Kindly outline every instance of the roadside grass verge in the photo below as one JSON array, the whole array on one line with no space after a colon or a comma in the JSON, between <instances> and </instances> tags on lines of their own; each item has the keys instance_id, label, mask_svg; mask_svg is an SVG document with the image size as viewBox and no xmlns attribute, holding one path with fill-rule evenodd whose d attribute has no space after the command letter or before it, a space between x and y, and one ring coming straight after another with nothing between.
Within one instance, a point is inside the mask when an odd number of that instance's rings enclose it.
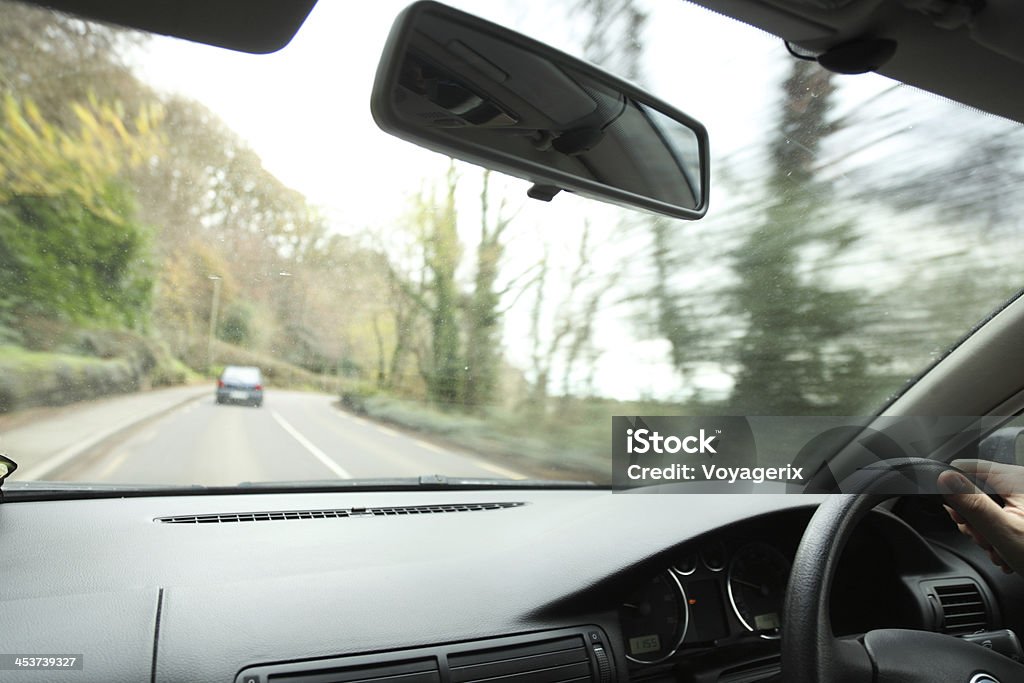
<instances>
[{"instance_id":1,"label":"roadside grass verge","mask_svg":"<svg viewBox=\"0 0 1024 683\"><path fill-rule=\"evenodd\" d=\"M131 333L100 330L78 330L66 335L62 341L45 350L32 350L11 344L0 344L0 414L37 407L66 405L80 401L160 387L211 381L212 377L196 369L197 358L205 359L205 343L195 345L203 350L184 360L177 358L159 341ZM330 391L336 389L333 378L325 378L285 362L218 341L214 346L216 363L211 374L214 378L226 364L260 366L268 385L274 388Z\"/></svg>"},{"instance_id":2,"label":"roadside grass verge","mask_svg":"<svg viewBox=\"0 0 1024 683\"><path fill-rule=\"evenodd\" d=\"M172 354L164 342L151 336L125 330L77 327L65 321L38 318L25 320L18 341L0 344L0 414L34 407L67 405L74 402L157 387L179 385L199 380L200 376Z\"/></svg>"},{"instance_id":3,"label":"roadside grass verge","mask_svg":"<svg viewBox=\"0 0 1024 683\"><path fill-rule=\"evenodd\" d=\"M605 484L610 478L611 469L610 456L591 438L586 444L562 440L550 430L538 429L538 425L525 423L514 416L485 415L481 416L442 412L420 402L399 399L379 395L365 399L363 414L370 418L424 434L438 437L445 442L505 465L530 477L550 479L580 479Z\"/></svg>"},{"instance_id":4,"label":"roadside grass verge","mask_svg":"<svg viewBox=\"0 0 1024 683\"><path fill-rule=\"evenodd\" d=\"M38 406L57 406L102 396L139 390L143 385L144 372L128 358L107 359L59 353L37 352L11 346L0 346L0 413Z\"/></svg>"},{"instance_id":5,"label":"roadside grass verge","mask_svg":"<svg viewBox=\"0 0 1024 683\"><path fill-rule=\"evenodd\" d=\"M582 479L606 485L611 481L611 416L616 415L684 415L687 407L677 404L650 402L625 402L597 399L551 399L541 412L535 405L517 410L490 407L473 414L442 411L422 401L400 399L379 393L363 385L351 385L341 393L340 407L378 421L435 437L444 442L496 461L531 477L544 478Z\"/></svg>"}]
</instances>

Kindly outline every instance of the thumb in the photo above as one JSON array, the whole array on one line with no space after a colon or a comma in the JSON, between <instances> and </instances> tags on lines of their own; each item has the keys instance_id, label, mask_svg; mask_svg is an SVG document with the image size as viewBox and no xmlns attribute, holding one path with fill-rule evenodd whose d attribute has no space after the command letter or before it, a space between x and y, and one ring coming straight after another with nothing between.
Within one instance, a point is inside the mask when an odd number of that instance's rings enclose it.
<instances>
[{"instance_id":1,"label":"thumb","mask_svg":"<svg viewBox=\"0 0 1024 683\"><path fill-rule=\"evenodd\" d=\"M949 470L940 474L937 480L940 490L944 491L944 500L974 529L991 542L997 542L1005 536L1006 526L1003 509L987 495L980 491L962 473Z\"/></svg>"}]
</instances>

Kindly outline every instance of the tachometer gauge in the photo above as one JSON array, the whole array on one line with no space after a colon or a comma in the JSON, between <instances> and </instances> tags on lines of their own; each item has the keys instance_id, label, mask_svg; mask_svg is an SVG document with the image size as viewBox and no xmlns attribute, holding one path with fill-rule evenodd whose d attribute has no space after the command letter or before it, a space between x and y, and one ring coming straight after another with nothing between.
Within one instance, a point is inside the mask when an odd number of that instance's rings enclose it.
<instances>
[{"instance_id":1,"label":"tachometer gauge","mask_svg":"<svg viewBox=\"0 0 1024 683\"><path fill-rule=\"evenodd\" d=\"M648 664L660 662L674 654L684 639L688 623L688 610L684 592L676 576L671 571L666 571L647 583L631 595L619 608L619 618L625 642L627 658L635 662Z\"/></svg>"},{"instance_id":2,"label":"tachometer gauge","mask_svg":"<svg viewBox=\"0 0 1024 683\"><path fill-rule=\"evenodd\" d=\"M790 570L790 562L780 551L767 543L755 542L744 546L737 551L730 562L727 580L727 587L730 601L737 617L746 629L769 639L779 638L782 624L783 603Z\"/></svg>"}]
</instances>

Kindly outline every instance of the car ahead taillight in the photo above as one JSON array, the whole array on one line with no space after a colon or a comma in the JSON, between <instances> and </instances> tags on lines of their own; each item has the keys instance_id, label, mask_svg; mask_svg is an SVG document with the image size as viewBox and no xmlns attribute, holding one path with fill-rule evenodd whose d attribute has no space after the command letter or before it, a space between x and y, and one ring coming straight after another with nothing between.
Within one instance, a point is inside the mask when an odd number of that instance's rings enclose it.
<instances>
[{"instance_id":1,"label":"car ahead taillight","mask_svg":"<svg viewBox=\"0 0 1024 683\"><path fill-rule=\"evenodd\" d=\"M263 389L262 385L261 384L257 384L255 387L255 390L262 391Z\"/></svg>"},{"instance_id":2,"label":"car ahead taillight","mask_svg":"<svg viewBox=\"0 0 1024 683\"><path fill-rule=\"evenodd\" d=\"M223 388L224 386L224 385L223 381L218 379L217 383L217 387L219 388Z\"/></svg>"}]
</instances>

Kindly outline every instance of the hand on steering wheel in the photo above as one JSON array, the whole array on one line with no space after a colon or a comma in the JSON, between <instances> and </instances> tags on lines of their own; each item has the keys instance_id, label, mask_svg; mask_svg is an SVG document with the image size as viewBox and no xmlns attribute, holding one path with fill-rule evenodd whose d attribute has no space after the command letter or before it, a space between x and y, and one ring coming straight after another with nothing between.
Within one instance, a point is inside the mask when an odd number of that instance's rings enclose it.
<instances>
[{"instance_id":1,"label":"hand on steering wheel","mask_svg":"<svg viewBox=\"0 0 1024 683\"><path fill-rule=\"evenodd\" d=\"M993 563L1008 573L1015 572L1024 576L1024 467L977 460L957 460L951 464L991 490L1000 494L1005 503L1002 507L981 491L964 475L951 470L938 475L938 485L944 492L945 508L962 533L967 536L988 553Z\"/></svg>"}]
</instances>

